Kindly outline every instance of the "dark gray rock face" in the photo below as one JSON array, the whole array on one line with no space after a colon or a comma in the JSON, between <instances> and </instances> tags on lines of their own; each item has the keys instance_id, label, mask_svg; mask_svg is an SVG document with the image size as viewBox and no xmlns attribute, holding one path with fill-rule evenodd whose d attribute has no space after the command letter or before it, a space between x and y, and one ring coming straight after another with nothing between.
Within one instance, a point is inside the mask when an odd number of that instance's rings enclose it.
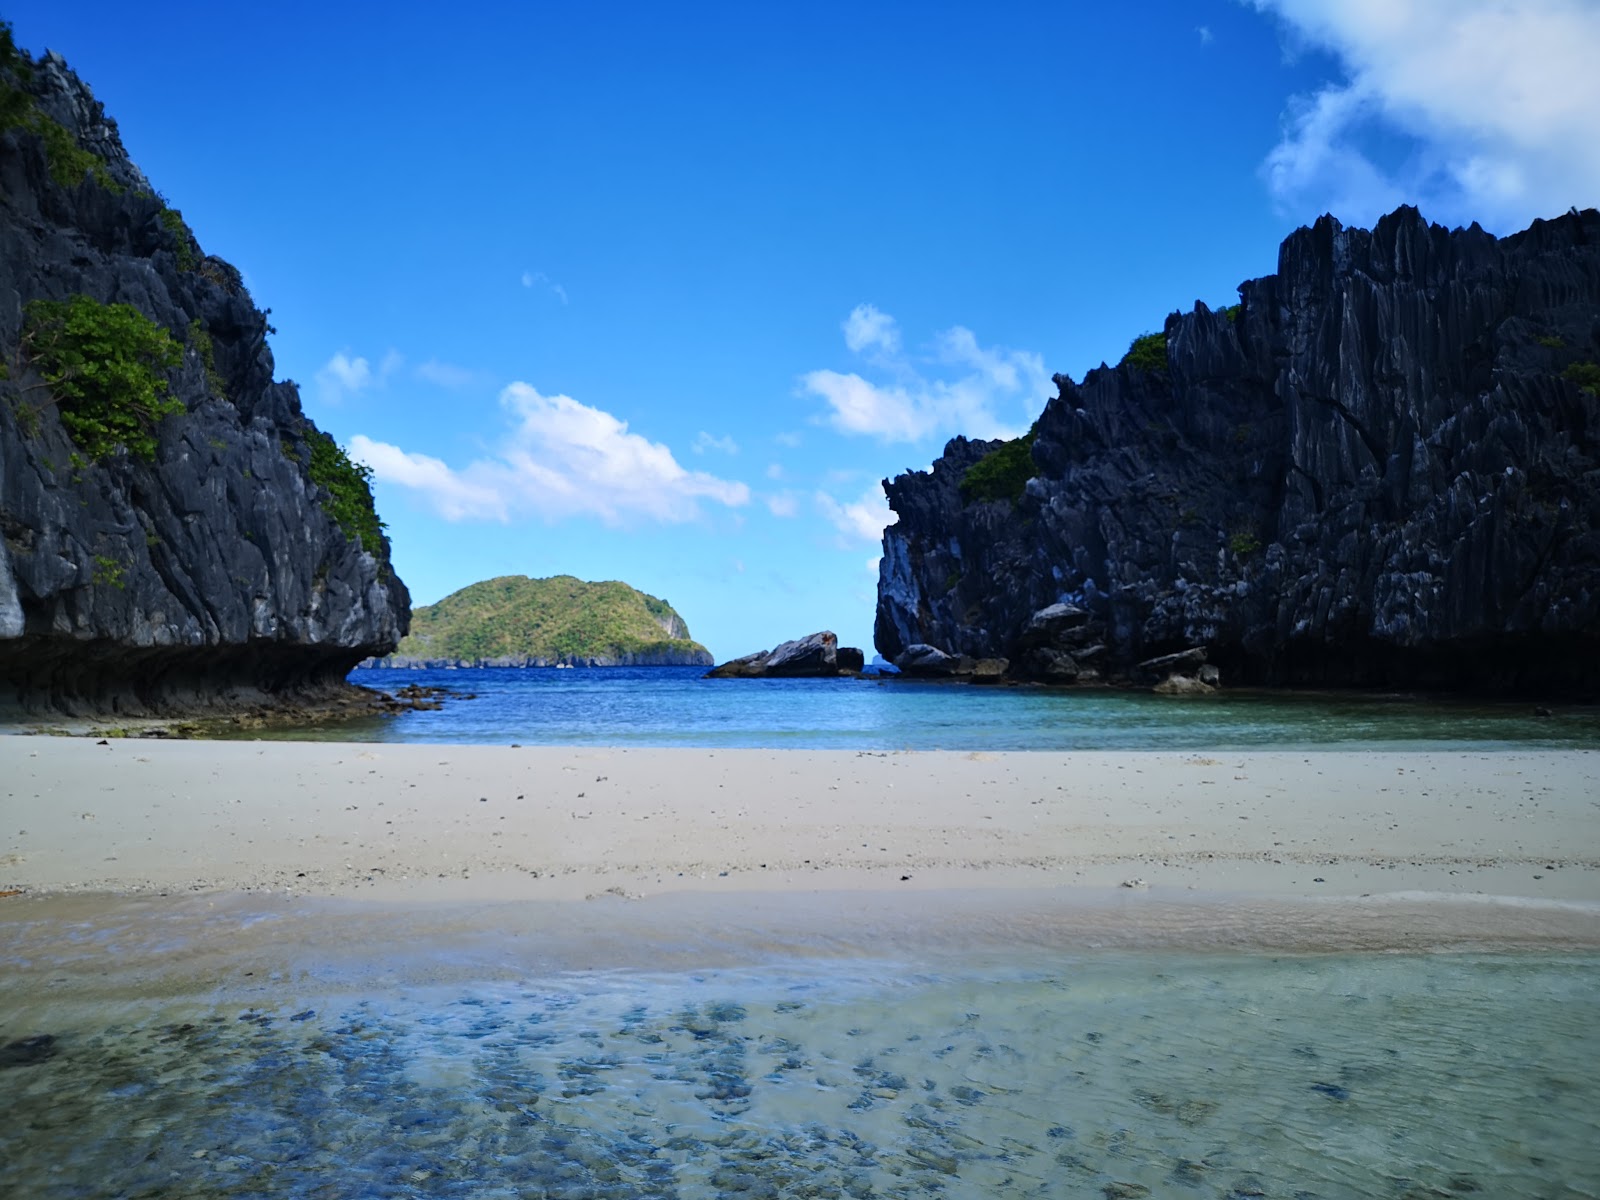
<instances>
[{"instance_id":1,"label":"dark gray rock face","mask_svg":"<svg viewBox=\"0 0 1600 1200\"><path fill-rule=\"evenodd\" d=\"M388 545L363 547L326 513L327 493L308 478L308 431L294 384L274 382L267 324L229 263L203 255L191 235L163 222L164 206L123 150L115 124L59 58L38 62L26 87L38 106L99 157L113 189L87 175L67 188L53 180L43 142L25 129L0 130L0 351L7 368L0 380L0 705L82 712L163 712L311 699L338 690L350 666L392 649L409 624L409 595L388 566ZM34 299L63 300L81 292L102 303L129 303L188 346L169 384L187 411L163 421L153 462L121 452L97 462L83 462L21 345L25 305ZM193 329L210 337L209 367Z\"/></svg>"},{"instance_id":2,"label":"dark gray rock face","mask_svg":"<svg viewBox=\"0 0 1600 1200\"><path fill-rule=\"evenodd\" d=\"M832 677L859 673L864 662L863 652L858 649L838 646L836 634L830 631L821 631L807 636L782 643L770 651L762 651L739 657L717 666L707 673L707 678L765 678Z\"/></svg>"},{"instance_id":3,"label":"dark gray rock face","mask_svg":"<svg viewBox=\"0 0 1600 1200\"><path fill-rule=\"evenodd\" d=\"M878 650L893 661L918 642L960 657L1008 656L1013 674L1045 679L1132 678L1145 660L1198 647L1226 682L1600 692L1600 399L1563 374L1573 363L1600 362L1600 212L1575 212L1500 240L1475 227L1449 232L1402 207L1368 232L1326 218L1283 242L1277 274L1242 284L1238 311L1175 314L1166 321L1168 369L1098 368L1080 385L1065 377L1036 425L1032 477L1020 501L962 501L963 472L997 444L954 439L934 467L885 484L899 522L885 531L875 632Z\"/></svg>"}]
</instances>

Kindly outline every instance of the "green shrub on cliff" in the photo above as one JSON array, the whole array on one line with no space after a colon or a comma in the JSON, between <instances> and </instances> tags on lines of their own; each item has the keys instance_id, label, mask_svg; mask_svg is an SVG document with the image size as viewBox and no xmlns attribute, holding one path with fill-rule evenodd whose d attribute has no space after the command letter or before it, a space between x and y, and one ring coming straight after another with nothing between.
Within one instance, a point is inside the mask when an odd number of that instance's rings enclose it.
<instances>
[{"instance_id":1,"label":"green shrub on cliff","mask_svg":"<svg viewBox=\"0 0 1600 1200\"><path fill-rule=\"evenodd\" d=\"M1574 362L1567 367L1563 373L1563 377L1574 383L1582 390L1592 395L1600 396L1600 365L1593 362Z\"/></svg>"},{"instance_id":2,"label":"green shrub on cliff","mask_svg":"<svg viewBox=\"0 0 1600 1200\"><path fill-rule=\"evenodd\" d=\"M183 351L168 332L128 304L103 304L81 293L65 301L35 300L26 306L22 344L25 352L43 378L71 438L93 460L103 459L121 445L136 457L148 460L155 456L157 427L164 418L184 411L183 403L171 395L165 372L180 364Z\"/></svg>"},{"instance_id":3,"label":"green shrub on cliff","mask_svg":"<svg viewBox=\"0 0 1600 1200\"><path fill-rule=\"evenodd\" d=\"M312 481L327 490L330 497L323 508L340 526L347 538L359 541L365 551L381 557L384 553L383 531L386 526L377 516L371 490L372 469L350 459L331 437L309 426L304 436L310 453L308 473Z\"/></svg>"},{"instance_id":4,"label":"green shrub on cliff","mask_svg":"<svg viewBox=\"0 0 1600 1200\"><path fill-rule=\"evenodd\" d=\"M119 193L124 189L111 176L104 161L95 154L79 146L69 130L37 108L32 96L6 78L0 78L0 129L21 128L39 137L43 143L52 179L63 188L76 188L88 172L102 188ZM10 22L0 21L0 75L25 80L32 75L32 61L16 46Z\"/></svg>"},{"instance_id":5,"label":"green shrub on cliff","mask_svg":"<svg viewBox=\"0 0 1600 1200\"><path fill-rule=\"evenodd\" d=\"M174 240L176 264L182 272L193 270L196 264L191 242L191 235L180 210L163 205L158 215L162 224Z\"/></svg>"},{"instance_id":6,"label":"green shrub on cliff","mask_svg":"<svg viewBox=\"0 0 1600 1200\"><path fill-rule=\"evenodd\" d=\"M966 470L959 485L963 502L1008 500L1014 503L1022 498L1027 481L1036 473L1031 453L1036 431L1031 428L1028 433L990 452Z\"/></svg>"},{"instance_id":7,"label":"green shrub on cliff","mask_svg":"<svg viewBox=\"0 0 1600 1200\"><path fill-rule=\"evenodd\" d=\"M1167 371L1166 337L1164 333L1149 333L1135 338L1118 366L1127 365L1141 370L1163 372Z\"/></svg>"}]
</instances>

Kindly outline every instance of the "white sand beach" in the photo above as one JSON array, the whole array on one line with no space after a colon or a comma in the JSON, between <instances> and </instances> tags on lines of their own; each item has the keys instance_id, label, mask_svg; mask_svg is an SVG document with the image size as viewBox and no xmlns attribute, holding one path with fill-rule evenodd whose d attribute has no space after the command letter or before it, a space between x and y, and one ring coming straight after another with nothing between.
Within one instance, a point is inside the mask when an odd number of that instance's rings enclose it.
<instances>
[{"instance_id":1,"label":"white sand beach","mask_svg":"<svg viewBox=\"0 0 1600 1200\"><path fill-rule=\"evenodd\" d=\"M596 896L1004 888L1126 889L1177 898L1190 891L1299 898L1424 893L1600 902L1600 751L1369 753L914 753L118 740L0 736L0 888L26 894L252 892L416 900L581 899Z\"/></svg>"}]
</instances>

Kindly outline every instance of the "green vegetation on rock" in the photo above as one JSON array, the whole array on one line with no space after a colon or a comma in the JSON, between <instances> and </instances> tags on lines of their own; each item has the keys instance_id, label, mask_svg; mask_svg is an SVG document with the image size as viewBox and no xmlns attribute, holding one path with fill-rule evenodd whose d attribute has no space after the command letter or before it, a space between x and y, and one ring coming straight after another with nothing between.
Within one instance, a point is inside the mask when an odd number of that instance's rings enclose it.
<instances>
[{"instance_id":1,"label":"green vegetation on rock","mask_svg":"<svg viewBox=\"0 0 1600 1200\"><path fill-rule=\"evenodd\" d=\"M192 320L188 329L188 343L200 356L206 372L207 382L213 396L223 400L227 398L225 382L215 366L215 349L213 340L201 321L197 318Z\"/></svg>"},{"instance_id":2,"label":"green vegetation on rock","mask_svg":"<svg viewBox=\"0 0 1600 1200\"><path fill-rule=\"evenodd\" d=\"M1592 395L1600 396L1600 364L1593 362L1574 362L1567 367L1563 374L1564 378L1574 383L1582 390Z\"/></svg>"},{"instance_id":3,"label":"green vegetation on rock","mask_svg":"<svg viewBox=\"0 0 1600 1200\"><path fill-rule=\"evenodd\" d=\"M110 191L119 193L124 189L111 176L105 162L95 154L79 146L69 130L40 110L29 93L8 79L0 78L0 129L20 128L40 138L43 143L52 178L62 188L74 188L81 184L86 173L91 175L97 184ZM17 48L9 22L0 21L0 74L24 80L32 75L32 62Z\"/></svg>"},{"instance_id":4,"label":"green vegetation on rock","mask_svg":"<svg viewBox=\"0 0 1600 1200\"><path fill-rule=\"evenodd\" d=\"M1129 349L1119 364L1147 371L1166 372L1168 367L1166 337L1165 333L1149 333L1135 338L1131 343Z\"/></svg>"},{"instance_id":5,"label":"green vegetation on rock","mask_svg":"<svg viewBox=\"0 0 1600 1200\"><path fill-rule=\"evenodd\" d=\"M108 456L121 444L136 458L153 459L156 448L156 428L165 417L185 411L182 402L170 395L166 372L180 364L183 350L163 328L127 304L103 304L81 293L65 301L36 300L26 305L22 344L25 353L43 377L65 428L75 443L95 461Z\"/></svg>"},{"instance_id":6,"label":"green vegetation on rock","mask_svg":"<svg viewBox=\"0 0 1600 1200\"><path fill-rule=\"evenodd\" d=\"M1005 500L1015 503L1022 498L1027 481L1036 474L1031 452L1035 437L1035 428L1030 428L1027 434L1007 442L987 454L966 470L958 487L964 503Z\"/></svg>"},{"instance_id":7,"label":"green vegetation on rock","mask_svg":"<svg viewBox=\"0 0 1600 1200\"><path fill-rule=\"evenodd\" d=\"M340 526L348 539L358 540L365 551L379 557L385 557L384 524L377 516L370 485L372 469L350 459L346 453L330 436L308 426L304 437L310 453L308 472L312 482L327 490L330 499L322 507Z\"/></svg>"},{"instance_id":8,"label":"green vegetation on rock","mask_svg":"<svg viewBox=\"0 0 1600 1200\"><path fill-rule=\"evenodd\" d=\"M638 658L710 661L704 647L691 640L687 626L667 602L642 593L620 581L586 582L568 575L536 580L521 576L506 576L470 585L435 604L413 610L411 631L394 653L400 657L473 661L481 659L532 659L545 661Z\"/></svg>"},{"instance_id":9,"label":"green vegetation on rock","mask_svg":"<svg viewBox=\"0 0 1600 1200\"><path fill-rule=\"evenodd\" d=\"M158 216L163 226L174 239L176 249L175 253L177 265L181 271L192 271L196 265L194 253L191 243L191 234L182 216L181 211L167 206L163 204Z\"/></svg>"}]
</instances>

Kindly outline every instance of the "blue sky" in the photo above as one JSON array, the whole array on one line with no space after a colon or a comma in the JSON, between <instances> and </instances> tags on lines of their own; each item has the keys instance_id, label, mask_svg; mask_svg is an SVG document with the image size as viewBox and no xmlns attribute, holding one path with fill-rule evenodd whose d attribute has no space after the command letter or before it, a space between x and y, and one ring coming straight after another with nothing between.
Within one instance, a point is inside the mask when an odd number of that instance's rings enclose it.
<instances>
[{"instance_id":1,"label":"blue sky","mask_svg":"<svg viewBox=\"0 0 1600 1200\"><path fill-rule=\"evenodd\" d=\"M129 151L211 251L236 263L274 323L278 376L299 381L306 412L373 467L398 570L421 604L498 573L618 578L671 601L719 658L826 627L869 652L884 477L927 466L951 436L1020 433L1054 392L1051 373L1082 374L1196 300L1229 304L1239 281L1273 271L1280 238L1325 211L1361 225L1404 200L1448 225L1477 220L1499 233L1600 200L1600 5L1590 0L1177 0L1146 4L862 5L118 5L6 3L20 45L60 50L118 119Z\"/></svg>"}]
</instances>

